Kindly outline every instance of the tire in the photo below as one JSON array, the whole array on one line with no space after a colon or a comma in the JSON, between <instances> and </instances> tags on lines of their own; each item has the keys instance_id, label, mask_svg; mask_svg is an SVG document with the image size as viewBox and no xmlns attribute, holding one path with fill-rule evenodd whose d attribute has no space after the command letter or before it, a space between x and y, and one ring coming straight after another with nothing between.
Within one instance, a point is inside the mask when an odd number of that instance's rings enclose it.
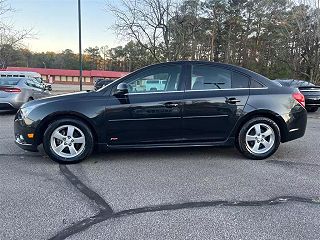
<instances>
[{"instance_id":1,"label":"tire","mask_svg":"<svg viewBox=\"0 0 320 240\"><path fill-rule=\"evenodd\" d=\"M318 109L318 107L308 107L306 108L307 112L316 112Z\"/></svg>"},{"instance_id":2,"label":"tire","mask_svg":"<svg viewBox=\"0 0 320 240\"><path fill-rule=\"evenodd\" d=\"M81 121L71 118L66 119L61 119L54 122L49 125L44 134L43 141L43 146L45 151L50 158L55 161L59 163L66 164L71 164L78 163L85 159L92 153L94 146L94 141L92 133L88 126Z\"/></svg>"},{"instance_id":3,"label":"tire","mask_svg":"<svg viewBox=\"0 0 320 240\"><path fill-rule=\"evenodd\" d=\"M280 132L279 126L272 120L268 118L262 117L257 117L250 120L243 125L240 131L238 136L236 145L239 151L246 157L250 159L256 160L260 160L268 158L276 152L280 144L281 137ZM260 128L260 134L258 133Z\"/></svg>"}]
</instances>

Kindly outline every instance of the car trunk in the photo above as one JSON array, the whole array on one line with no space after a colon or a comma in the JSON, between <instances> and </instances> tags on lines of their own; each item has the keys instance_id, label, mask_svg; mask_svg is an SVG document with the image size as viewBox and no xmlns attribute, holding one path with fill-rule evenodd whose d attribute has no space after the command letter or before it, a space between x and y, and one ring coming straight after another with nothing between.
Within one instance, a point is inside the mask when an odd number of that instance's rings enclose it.
<instances>
[{"instance_id":1,"label":"car trunk","mask_svg":"<svg viewBox=\"0 0 320 240\"><path fill-rule=\"evenodd\" d=\"M0 86L0 98L6 98L15 93L11 92L10 93L11 89L15 89L11 86Z\"/></svg>"},{"instance_id":2,"label":"car trunk","mask_svg":"<svg viewBox=\"0 0 320 240\"><path fill-rule=\"evenodd\" d=\"M12 94L16 94L20 92L22 91L18 88L17 89L17 84L18 84L20 80L2 79L0 79L0 98L6 98L12 95Z\"/></svg>"},{"instance_id":3,"label":"car trunk","mask_svg":"<svg viewBox=\"0 0 320 240\"><path fill-rule=\"evenodd\" d=\"M299 87L299 89L301 92L302 93L305 95L310 96L320 96L320 87L318 86L302 86L304 87Z\"/></svg>"}]
</instances>

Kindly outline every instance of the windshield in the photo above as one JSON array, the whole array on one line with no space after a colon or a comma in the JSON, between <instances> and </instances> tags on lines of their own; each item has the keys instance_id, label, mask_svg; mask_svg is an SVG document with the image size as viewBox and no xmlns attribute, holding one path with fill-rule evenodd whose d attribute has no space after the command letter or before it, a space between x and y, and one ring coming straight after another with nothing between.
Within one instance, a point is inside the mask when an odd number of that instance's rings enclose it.
<instances>
[{"instance_id":1,"label":"windshield","mask_svg":"<svg viewBox=\"0 0 320 240\"><path fill-rule=\"evenodd\" d=\"M33 77L40 83L44 82L42 81L44 80L40 77Z\"/></svg>"}]
</instances>

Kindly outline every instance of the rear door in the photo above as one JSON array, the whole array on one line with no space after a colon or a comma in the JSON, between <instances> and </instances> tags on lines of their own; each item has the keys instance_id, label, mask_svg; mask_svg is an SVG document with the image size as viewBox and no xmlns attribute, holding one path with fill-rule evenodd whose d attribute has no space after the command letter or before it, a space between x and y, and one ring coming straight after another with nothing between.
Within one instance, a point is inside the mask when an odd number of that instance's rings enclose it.
<instances>
[{"instance_id":1,"label":"rear door","mask_svg":"<svg viewBox=\"0 0 320 240\"><path fill-rule=\"evenodd\" d=\"M181 141L182 137L181 131L182 123L182 117L181 112L183 104L183 93L184 79L182 73L183 64L168 64L159 66L152 66L137 74L127 78L123 81L129 85L129 94L122 97L116 96L111 96L106 112L107 118L107 136L111 145L156 144ZM145 82L159 79L167 82L163 89L154 90L147 87Z\"/></svg>"},{"instance_id":2,"label":"rear door","mask_svg":"<svg viewBox=\"0 0 320 240\"><path fill-rule=\"evenodd\" d=\"M185 104L183 110L183 135L186 141L197 141L204 142L223 141L227 139L230 133L240 116L247 101L249 94L249 77L240 72L232 70L232 68L226 68L212 64L195 63L189 66L189 70L190 74L188 79L187 90L184 98Z\"/></svg>"}]
</instances>

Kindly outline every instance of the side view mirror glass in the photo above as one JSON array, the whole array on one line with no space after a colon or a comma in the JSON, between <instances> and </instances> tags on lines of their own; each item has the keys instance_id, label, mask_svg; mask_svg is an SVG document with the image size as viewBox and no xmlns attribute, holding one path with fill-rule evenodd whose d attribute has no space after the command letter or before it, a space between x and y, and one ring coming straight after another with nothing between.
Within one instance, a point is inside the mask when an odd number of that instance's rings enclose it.
<instances>
[{"instance_id":1,"label":"side view mirror glass","mask_svg":"<svg viewBox=\"0 0 320 240\"><path fill-rule=\"evenodd\" d=\"M114 95L123 95L128 94L129 90L128 89L128 85L125 83L120 83L117 87L115 92Z\"/></svg>"}]
</instances>

